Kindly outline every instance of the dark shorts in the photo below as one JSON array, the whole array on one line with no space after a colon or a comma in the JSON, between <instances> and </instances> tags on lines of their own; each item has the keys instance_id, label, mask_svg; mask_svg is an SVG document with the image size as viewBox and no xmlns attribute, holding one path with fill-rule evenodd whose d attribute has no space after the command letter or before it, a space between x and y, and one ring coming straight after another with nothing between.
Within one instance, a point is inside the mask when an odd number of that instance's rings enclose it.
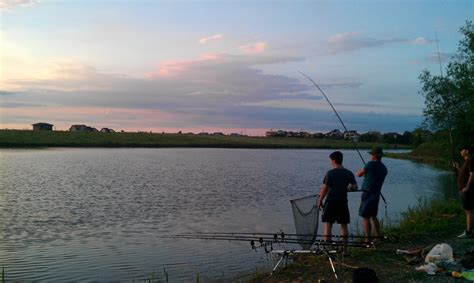
<instances>
[{"instance_id":1,"label":"dark shorts","mask_svg":"<svg viewBox=\"0 0 474 283\"><path fill-rule=\"evenodd\" d=\"M372 194L368 194L364 193L361 198L361 202L359 210L359 216L366 218L373 217L377 216L378 212L379 203L380 197L380 195Z\"/></svg>"},{"instance_id":2,"label":"dark shorts","mask_svg":"<svg viewBox=\"0 0 474 283\"><path fill-rule=\"evenodd\" d=\"M474 191L472 190L467 191L469 192L464 193L460 192L461 199L463 208L465 210L473 210L474 208Z\"/></svg>"},{"instance_id":3,"label":"dark shorts","mask_svg":"<svg viewBox=\"0 0 474 283\"><path fill-rule=\"evenodd\" d=\"M350 223L350 216L347 201L328 201L325 206L324 209L322 217L322 222L336 223L341 224L346 224Z\"/></svg>"}]
</instances>

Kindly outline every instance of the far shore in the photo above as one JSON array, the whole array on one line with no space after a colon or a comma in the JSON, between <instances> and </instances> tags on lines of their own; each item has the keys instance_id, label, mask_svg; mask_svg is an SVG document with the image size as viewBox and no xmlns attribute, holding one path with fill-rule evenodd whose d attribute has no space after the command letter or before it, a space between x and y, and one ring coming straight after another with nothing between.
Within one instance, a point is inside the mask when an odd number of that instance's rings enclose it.
<instances>
[{"instance_id":1,"label":"far shore","mask_svg":"<svg viewBox=\"0 0 474 283\"><path fill-rule=\"evenodd\" d=\"M239 136L223 136L188 134L156 133L140 132L136 133L132 132L111 133L93 132L46 131L16 130L0 130L0 148L27 148L50 147L120 148L171 148L175 147L204 148L251 148L274 149L354 149L354 144L348 140L321 139L307 138L263 137ZM407 145L398 145L378 143L357 142L356 147L362 149L368 149L374 146L380 146L386 149L410 149L411 147Z\"/></svg>"}]
</instances>

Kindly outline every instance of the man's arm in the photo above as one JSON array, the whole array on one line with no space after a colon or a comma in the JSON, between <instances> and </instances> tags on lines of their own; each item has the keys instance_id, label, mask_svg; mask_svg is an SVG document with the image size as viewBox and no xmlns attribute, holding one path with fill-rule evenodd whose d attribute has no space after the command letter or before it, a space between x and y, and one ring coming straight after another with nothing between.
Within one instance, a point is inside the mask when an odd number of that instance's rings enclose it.
<instances>
[{"instance_id":1,"label":"man's arm","mask_svg":"<svg viewBox=\"0 0 474 283\"><path fill-rule=\"evenodd\" d=\"M352 175L351 179L352 179L347 188L348 191L356 191L358 188L358 186L354 176Z\"/></svg>"},{"instance_id":2,"label":"man's arm","mask_svg":"<svg viewBox=\"0 0 474 283\"><path fill-rule=\"evenodd\" d=\"M365 175L366 171L365 172L365 168L363 168L359 170L356 174L356 176L360 177Z\"/></svg>"},{"instance_id":3,"label":"man's arm","mask_svg":"<svg viewBox=\"0 0 474 283\"><path fill-rule=\"evenodd\" d=\"M461 191L464 193L468 191L470 187L471 188L474 188L474 176L473 178L474 172L470 172L468 181L466 185L466 187L464 187Z\"/></svg>"},{"instance_id":4,"label":"man's arm","mask_svg":"<svg viewBox=\"0 0 474 283\"><path fill-rule=\"evenodd\" d=\"M326 184L322 184L320 190L320 194L319 203L317 204L319 209L320 207L321 209L323 201L326 196L327 192L328 192L329 188Z\"/></svg>"}]
</instances>

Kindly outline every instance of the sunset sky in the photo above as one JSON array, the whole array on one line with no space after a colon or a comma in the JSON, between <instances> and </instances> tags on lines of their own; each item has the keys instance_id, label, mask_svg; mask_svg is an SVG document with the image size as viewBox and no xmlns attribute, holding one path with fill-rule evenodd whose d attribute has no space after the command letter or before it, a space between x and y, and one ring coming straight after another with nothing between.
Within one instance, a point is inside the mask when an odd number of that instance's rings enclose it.
<instances>
[{"instance_id":1,"label":"sunset sky","mask_svg":"<svg viewBox=\"0 0 474 283\"><path fill-rule=\"evenodd\" d=\"M440 71L435 38L437 33L443 68L455 52L461 36L458 29L474 16L474 0L440 1L435 0L417 1L306 1L300 0L268 1L196 1L54 0L0 0L0 128L31 129L31 123L42 122L54 124L57 130L67 130L71 124L86 124L97 128L108 127L117 130L167 132L243 132L253 135L261 135L269 129L300 130L315 132L342 128L328 104L316 89L298 71L306 73L316 81L329 97L349 129L358 131L379 130L383 132L412 130L421 123L424 100L419 93L421 86L418 77L424 68L438 75Z\"/></svg>"}]
</instances>

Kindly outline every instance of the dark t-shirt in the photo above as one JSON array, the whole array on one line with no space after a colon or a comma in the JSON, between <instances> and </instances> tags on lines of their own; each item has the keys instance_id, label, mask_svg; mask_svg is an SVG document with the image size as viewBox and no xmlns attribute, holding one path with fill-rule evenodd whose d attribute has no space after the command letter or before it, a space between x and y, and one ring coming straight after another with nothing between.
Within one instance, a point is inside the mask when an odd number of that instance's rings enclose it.
<instances>
[{"instance_id":1,"label":"dark t-shirt","mask_svg":"<svg viewBox=\"0 0 474 283\"><path fill-rule=\"evenodd\" d=\"M323 182L325 184L329 187L329 189L326 197L327 201L347 201L347 189L349 184L356 184L355 177L353 173L347 169L343 168L334 168L336 169L329 170L326 175Z\"/></svg>"},{"instance_id":2,"label":"dark t-shirt","mask_svg":"<svg viewBox=\"0 0 474 283\"><path fill-rule=\"evenodd\" d=\"M364 168L365 171L363 184L361 189L377 195L380 194L383 183L388 171L385 165L380 161L369 161Z\"/></svg>"},{"instance_id":3,"label":"dark t-shirt","mask_svg":"<svg viewBox=\"0 0 474 283\"><path fill-rule=\"evenodd\" d=\"M464 162L460 170L457 181L458 189L458 190L462 190L466 186L469 179L470 172L474 172L474 159L471 157L464 161ZM471 185L471 187L467 189L470 191L474 190Z\"/></svg>"}]
</instances>

